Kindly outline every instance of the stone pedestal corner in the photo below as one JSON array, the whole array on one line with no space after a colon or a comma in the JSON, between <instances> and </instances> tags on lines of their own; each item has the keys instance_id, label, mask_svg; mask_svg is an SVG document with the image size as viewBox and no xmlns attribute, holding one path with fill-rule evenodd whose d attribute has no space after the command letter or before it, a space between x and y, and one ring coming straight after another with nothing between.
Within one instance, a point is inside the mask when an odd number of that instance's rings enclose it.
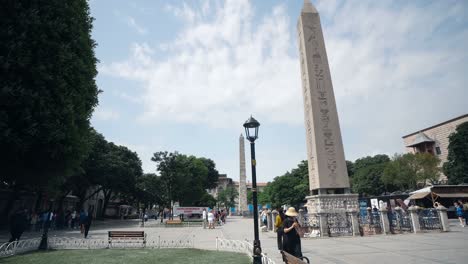
<instances>
[{"instance_id":1,"label":"stone pedestal corner","mask_svg":"<svg viewBox=\"0 0 468 264\"><path fill-rule=\"evenodd\" d=\"M440 223L441 221L442 231L445 232L449 232L450 230L448 218L447 212L447 208L442 205L439 205L436 209L439 215Z\"/></svg>"},{"instance_id":2,"label":"stone pedestal corner","mask_svg":"<svg viewBox=\"0 0 468 264\"><path fill-rule=\"evenodd\" d=\"M391 232L390 227L390 223L388 217L388 210L385 208L381 208L380 211L381 215L380 220L381 218L381 223L383 231L382 233L385 234L390 234Z\"/></svg>"},{"instance_id":3,"label":"stone pedestal corner","mask_svg":"<svg viewBox=\"0 0 468 264\"><path fill-rule=\"evenodd\" d=\"M418 210L421 209L417 206L410 206L408 209L408 210L410 214L411 221L414 234L415 233L420 233L421 231L419 220Z\"/></svg>"}]
</instances>

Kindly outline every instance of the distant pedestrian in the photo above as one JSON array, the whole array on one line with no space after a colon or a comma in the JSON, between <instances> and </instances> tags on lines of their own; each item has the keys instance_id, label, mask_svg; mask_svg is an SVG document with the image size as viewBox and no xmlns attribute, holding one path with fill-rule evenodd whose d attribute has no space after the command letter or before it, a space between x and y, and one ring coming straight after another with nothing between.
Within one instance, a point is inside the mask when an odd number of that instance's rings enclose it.
<instances>
[{"instance_id":1,"label":"distant pedestrian","mask_svg":"<svg viewBox=\"0 0 468 264\"><path fill-rule=\"evenodd\" d=\"M83 235L85 229L85 225L87 220L87 216L86 212L82 209L80 213L79 219L80 231Z\"/></svg>"},{"instance_id":2,"label":"distant pedestrian","mask_svg":"<svg viewBox=\"0 0 468 264\"><path fill-rule=\"evenodd\" d=\"M263 209L261 215L261 221L263 226L266 226L267 224L267 214L266 209Z\"/></svg>"},{"instance_id":3,"label":"distant pedestrian","mask_svg":"<svg viewBox=\"0 0 468 264\"><path fill-rule=\"evenodd\" d=\"M36 228L38 220L38 216L35 212L31 215L30 226L30 230L32 231L36 231Z\"/></svg>"},{"instance_id":4,"label":"distant pedestrian","mask_svg":"<svg viewBox=\"0 0 468 264\"><path fill-rule=\"evenodd\" d=\"M458 201L461 206L462 206L464 218L465 218L465 225L468 225L468 204L466 201L464 204L462 200L460 200Z\"/></svg>"},{"instance_id":5,"label":"distant pedestrian","mask_svg":"<svg viewBox=\"0 0 468 264\"><path fill-rule=\"evenodd\" d=\"M11 237L9 241L9 242L18 241L19 241L21 236L26 229L29 225L25 209L20 209L22 210L19 210L10 217L10 229Z\"/></svg>"},{"instance_id":6,"label":"distant pedestrian","mask_svg":"<svg viewBox=\"0 0 468 264\"><path fill-rule=\"evenodd\" d=\"M202 218L203 228L206 229L207 221L207 213L205 208L204 207L202 214Z\"/></svg>"},{"instance_id":7,"label":"distant pedestrian","mask_svg":"<svg viewBox=\"0 0 468 264\"><path fill-rule=\"evenodd\" d=\"M208 221L208 225L209 229L213 229L215 228L214 226L214 222L215 218L214 215L211 210L208 213L208 217L207 215Z\"/></svg>"},{"instance_id":8,"label":"distant pedestrian","mask_svg":"<svg viewBox=\"0 0 468 264\"><path fill-rule=\"evenodd\" d=\"M460 224L463 228L465 226L464 215L463 209L463 205L458 203L459 202L454 202L454 205L456 210L456 214L460 222Z\"/></svg>"},{"instance_id":9,"label":"distant pedestrian","mask_svg":"<svg viewBox=\"0 0 468 264\"><path fill-rule=\"evenodd\" d=\"M285 215L282 208L280 207L277 209L278 213L278 214L275 219L275 230L277 234L277 242L278 250L282 250L283 248L283 232L284 234L283 227L283 222L285 218Z\"/></svg>"},{"instance_id":10,"label":"distant pedestrian","mask_svg":"<svg viewBox=\"0 0 468 264\"><path fill-rule=\"evenodd\" d=\"M88 237L88 233L92 222L92 213L89 213L86 219L86 221L84 225L84 238L87 238Z\"/></svg>"},{"instance_id":11,"label":"distant pedestrian","mask_svg":"<svg viewBox=\"0 0 468 264\"><path fill-rule=\"evenodd\" d=\"M296 228L299 228L300 226L296 218L298 214L294 207L290 207L285 213L286 217L283 224L284 229L283 242L283 250L292 255L299 258L302 257L301 244L299 233L297 232Z\"/></svg>"},{"instance_id":12,"label":"distant pedestrian","mask_svg":"<svg viewBox=\"0 0 468 264\"><path fill-rule=\"evenodd\" d=\"M71 223L70 225L71 229L75 229L75 226L77 218L77 213L75 209L71 214Z\"/></svg>"}]
</instances>

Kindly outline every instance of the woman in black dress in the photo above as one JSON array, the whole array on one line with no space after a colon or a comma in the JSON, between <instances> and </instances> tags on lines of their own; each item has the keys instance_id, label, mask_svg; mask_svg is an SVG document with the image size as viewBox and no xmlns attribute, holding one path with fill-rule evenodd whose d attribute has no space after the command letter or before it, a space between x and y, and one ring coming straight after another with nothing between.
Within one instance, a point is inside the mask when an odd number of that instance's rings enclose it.
<instances>
[{"instance_id":1,"label":"woman in black dress","mask_svg":"<svg viewBox=\"0 0 468 264\"><path fill-rule=\"evenodd\" d=\"M303 256L302 255L300 237L296 229L300 227L300 226L296 218L298 214L294 207L289 207L285 214L286 218L283 224L284 229L283 234L283 250L292 255L299 258Z\"/></svg>"}]
</instances>

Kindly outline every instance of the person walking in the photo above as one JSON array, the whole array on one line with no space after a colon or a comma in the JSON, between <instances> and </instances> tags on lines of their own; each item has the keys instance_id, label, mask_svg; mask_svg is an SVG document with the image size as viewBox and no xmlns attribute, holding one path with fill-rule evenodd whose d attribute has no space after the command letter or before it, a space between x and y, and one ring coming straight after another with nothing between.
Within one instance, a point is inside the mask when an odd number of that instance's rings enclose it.
<instances>
[{"instance_id":1,"label":"person walking","mask_svg":"<svg viewBox=\"0 0 468 264\"><path fill-rule=\"evenodd\" d=\"M261 213L261 224L262 222L261 226L267 226L267 214L266 209L263 209Z\"/></svg>"},{"instance_id":2,"label":"person walking","mask_svg":"<svg viewBox=\"0 0 468 264\"><path fill-rule=\"evenodd\" d=\"M209 229L213 229L215 228L214 226L214 222L215 218L214 215L211 210L208 213L208 225Z\"/></svg>"},{"instance_id":3,"label":"person walking","mask_svg":"<svg viewBox=\"0 0 468 264\"><path fill-rule=\"evenodd\" d=\"M466 201L464 204L462 200L460 200L458 201L463 210L463 213L465 221L465 225L468 225L468 204Z\"/></svg>"},{"instance_id":4,"label":"person walking","mask_svg":"<svg viewBox=\"0 0 468 264\"><path fill-rule=\"evenodd\" d=\"M282 208L280 207L277 209L278 213L278 214L275 219L275 230L277 234L277 242L278 250L282 250L283 248L283 232L284 234L283 227L283 222L285 218L285 215Z\"/></svg>"},{"instance_id":5,"label":"person walking","mask_svg":"<svg viewBox=\"0 0 468 264\"><path fill-rule=\"evenodd\" d=\"M80 230L81 234L83 234L85 229L85 224L87 220L87 216L86 212L82 209L80 213L79 220Z\"/></svg>"},{"instance_id":6,"label":"person walking","mask_svg":"<svg viewBox=\"0 0 468 264\"><path fill-rule=\"evenodd\" d=\"M89 213L88 213L84 226L84 238L86 239L88 237L88 233L92 222L92 211Z\"/></svg>"},{"instance_id":7,"label":"person walking","mask_svg":"<svg viewBox=\"0 0 468 264\"><path fill-rule=\"evenodd\" d=\"M454 202L454 205L456 210L456 214L460 222L460 224L463 228L465 226L464 215L463 209L463 205L458 203L459 202Z\"/></svg>"},{"instance_id":8,"label":"person walking","mask_svg":"<svg viewBox=\"0 0 468 264\"><path fill-rule=\"evenodd\" d=\"M285 214L286 216L283 225L284 232L283 237L283 250L292 255L298 258L302 257L302 254L300 237L296 229L300 227L300 226L296 218L298 214L294 207L289 207Z\"/></svg>"},{"instance_id":9,"label":"person walking","mask_svg":"<svg viewBox=\"0 0 468 264\"><path fill-rule=\"evenodd\" d=\"M76 210L74 210L71 215L71 226L70 224L71 229L75 229L76 220L77 218L77 214Z\"/></svg>"}]
</instances>

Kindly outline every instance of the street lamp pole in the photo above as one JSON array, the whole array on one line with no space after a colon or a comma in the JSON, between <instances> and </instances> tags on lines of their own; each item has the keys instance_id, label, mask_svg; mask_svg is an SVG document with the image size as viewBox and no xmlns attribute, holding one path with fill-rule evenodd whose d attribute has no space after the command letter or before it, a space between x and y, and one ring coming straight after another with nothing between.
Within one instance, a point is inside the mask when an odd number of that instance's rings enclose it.
<instances>
[{"instance_id":1,"label":"street lamp pole","mask_svg":"<svg viewBox=\"0 0 468 264\"><path fill-rule=\"evenodd\" d=\"M254 230L253 256L253 264L261 264L262 262L261 255L262 251L260 242L259 237L258 212L257 194L256 171L255 145L255 141L258 137L258 130L260 123L251 116L244 124L246 132L246 138L250 141L251 151L251 158L252 180L252 190L253 208Z\"/></svg>"}]
</instances>

